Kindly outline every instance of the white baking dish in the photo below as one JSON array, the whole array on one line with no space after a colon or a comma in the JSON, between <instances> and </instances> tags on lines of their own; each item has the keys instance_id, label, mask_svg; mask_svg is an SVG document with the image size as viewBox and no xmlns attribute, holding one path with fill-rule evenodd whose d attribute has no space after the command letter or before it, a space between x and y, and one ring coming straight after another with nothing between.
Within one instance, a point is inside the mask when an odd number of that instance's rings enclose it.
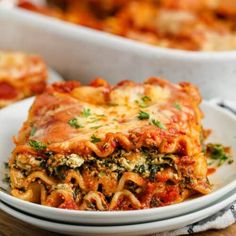
<instances>
[{"instance_id":1,"label":"white baking dish","mask_svg":"<svg viewBox=\"0 0 236 236\"><path fill-rule=\"evenodd\" d=\"M231 99L236 99L236 51L226 52L191 52L160 48L144 44L90 29L82 27L44 16L19 9L0 7L0 48L22 50L37 53L42 55L50 65L67 78L79 80L83 82L87 82L97 76L103 77L113 83L125 79L130 79L138 81L143 81L146 77L153 76L160 76L168 79L174 82L185 81L189 81L197 84L200 88L204 98L219 97Z\"/></svg>"}]
</instances>

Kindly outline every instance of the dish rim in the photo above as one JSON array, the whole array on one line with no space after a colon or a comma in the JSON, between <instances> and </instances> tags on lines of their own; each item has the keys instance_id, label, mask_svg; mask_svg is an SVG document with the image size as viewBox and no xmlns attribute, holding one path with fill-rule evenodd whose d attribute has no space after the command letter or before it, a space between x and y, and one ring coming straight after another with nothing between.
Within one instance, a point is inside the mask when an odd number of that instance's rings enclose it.
<instances>
[{"instance_id":1,"label":"dish rim","mask_svg":"<svg viewBox=\"0 0 236 236\"><path fill-rule=\"evenodd\" d=\"M197 221L200 221L221 210L234 201L235 201L236 197L236 188L233 189L233 190L229 192L224 196L213 203L213 204L199 210L167 219L154 221L137 223L125 225L110 225L106 226L102 225L98 226L99 225L89 225L73 224L67 223L55 222L51 220L41 219L36 216L32 216L28 214L25 214L20 211L9 206L0 200L0 210L2 205L15 212L22 215L23 216L21 217L26 216L35 220L37 220L41 221L41 224L46 223L51 223L59 227L70 227L72 231L76 229L78 227L83 230L85 230L89 228L95 230L100 230L104 228L109 231L109 229L115 229L113 228L119 229L123 228L123 231L126 230L131 227L136 229L137 230L141 230L141 227L144 226L151 228L152 226L156 226L157 222L159 224L163 224L163 222L169 222L169 225L173 223L173 221L177 224L179 224L184 218L185 222L190 217L196 220L193 223ZM207 211L208 212L206 217L201 216L200 218L198 214L204 214L205 216ZM217 208L217 210L213 209ZM103 232L99 232L97 233L101 233Z\"/></svg>"},{"instance_id":2,"label":"dish rim","mask_svg":"<svg viewBox=\"0 0 236 236\"><path fill-rule=\"evenodd\" d=\"M13 14L18 18L17 20L29 25L36 24L40 27L49 30L54 33L61 34L67 37L73 37L85 40L108 47L112 47L123 51L128 49L131 52L138 54L154 56L156 55L168 57L175 59L182 60L187 60L192 59L195 61L203 60L206 61L227 61L236 60L236 49L228 51L191 51L175 49L161 47L143 43L138 41L115 35L107 32L101 31L78 25L55 18L43 15L23 9L16 7L10 8L2 6L0 7L0 11L3 15L5 13L10 18Z\"/></svg>"}]
</instances>

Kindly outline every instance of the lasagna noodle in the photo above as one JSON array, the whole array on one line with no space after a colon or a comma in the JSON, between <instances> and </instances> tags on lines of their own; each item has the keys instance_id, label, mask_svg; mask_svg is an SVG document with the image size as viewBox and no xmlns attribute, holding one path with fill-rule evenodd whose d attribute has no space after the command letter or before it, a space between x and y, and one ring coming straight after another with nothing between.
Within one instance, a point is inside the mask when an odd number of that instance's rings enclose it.
<instances>
[{"instance_id":1,"label":"lasagna noodle","mask_svg":"<svg viewBox=\"0 0 236 236\"><path fill-rule=\"evenodd\" d=\"M42 93L46 86L47 73L46 66L40 57L32 55L28 55L18 52L0 52L0 108L10 104L21 99L37 94Z\"/></svg>"},{"instance_id":2,"label":"lasagna noodle","mask_svg":"<svg viewBox=\"0 0 236 236\"><path fill-rule=\"evenodd\" d=\"M30 110L28 118L15 139L16 146L9 161L12 195L25 200L54 207L81 210L124 210L139 209L163 206L180 202L196 193L207 194L212 190L207 178L207 169L206 158L202 152L202 131L201 122L202 114L198 107L201 99L196 87L188 83L172 84L167 81L156 78L150 78L141 84L130 81L123 81L114 86L101 79L97 79L87 86L82 86L77 82L68 82L56 83L48 87L45 92L37 97Z\"/></svg>"}]
</instances>

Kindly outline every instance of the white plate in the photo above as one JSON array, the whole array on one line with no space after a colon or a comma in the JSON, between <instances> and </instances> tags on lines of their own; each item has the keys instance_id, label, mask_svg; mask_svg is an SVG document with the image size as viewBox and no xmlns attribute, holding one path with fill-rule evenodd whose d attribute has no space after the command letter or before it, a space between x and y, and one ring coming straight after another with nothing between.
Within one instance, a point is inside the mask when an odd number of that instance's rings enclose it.
<instances>
[{"instance_id":1,"label":"white plate","mask_svg":"<svg viewBox=\"0 0 236 236\"><path fill-rule=\"evenodd\" d=\"M21 50L36 53L42 55L50 66L54 68L66 78L76 80L80 80L85 83L97 76L107 78L111 83L116 83L124 79L134 79L140 82L146 78L152 76L160 76L168 79L174 82L187 81L197 84L200 88L205 99L216 97L220 97L230 99L236 99L236 72L235 68L236 62L236 51L224 52L193 52L161 48L156 46L152 46L106 33L75 25L20 9L7 9L0 6L0 45L2 49L6 49Z\"/></svg>"},{"instance_id":2,"label":"white plate","mask_svg":"<svg viewBox=\"0 0 236 236\"><path fill-rule=\"evenodd\" d=\"M234 151L234 163L230 165L226 164L217 170L218 171L210 177L210 181L215 185L214 191L210 194L193 199L177 204L160 208L148 209L142 210L111 212L100 212L84 211L66 210L43 206L24 201L11 196L8 194L0 191L0 199L10 205L29 213L43 217L64 222L99 225L100 224L124 224L150 221L168 218L187 213L206 206L212 203L236 187L236 157ZM0 166L3 169L3 163L7 161L14 146L12 143L12 136L16 134L24 121L26 120L28 110L33 100L29 99L0 110ZM219 142L232 147L236 151L236 117L223 109L207 104L205 101L202 106L205 115L204 126L213 129L214 131L210 141ZM3 170L0 173L0 186L4 185L1 182L3 175Z\"/></svg>"},{"instance_id":3,"label":"white plate","mask_svg":"<svg viewBox=\"0 0 236 236\"><path fill-rule=\"evenodd\" d=\"M52 221L42 219L32 216L25 214L10 207L5 204L0 202L0 209L17 218L35 226L48 230L56 232L61 233L72 235L102 236L109 235L117 236L132 235L136 236L140 235L144 235L163 232L177 229L196 222L214 214L227 206L235 200L236 200L236 190L233 190L214 204L206 208L192 213L169 219L165 220L157 221L146 223L125 225L115 226L90 226L59 223Z\"/></svg>"},{"instance_id":4,"label":"white plate","mask_svg":"<svg viewBox=\"0 0 236 236\"><path fill-rule=\"evenodd\" d=\"M48 83L51 83L49 84L56 82L63 81L63 79L61 75L52 69L51 68L47 68L48 72Z\"/></svg>"}]
</instances>

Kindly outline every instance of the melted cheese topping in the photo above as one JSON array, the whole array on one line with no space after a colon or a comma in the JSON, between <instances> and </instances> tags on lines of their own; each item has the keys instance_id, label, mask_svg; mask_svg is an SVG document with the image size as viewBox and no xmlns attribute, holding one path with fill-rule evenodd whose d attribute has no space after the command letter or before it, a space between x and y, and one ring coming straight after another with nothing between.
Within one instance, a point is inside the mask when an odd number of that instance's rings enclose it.
<instances>
[{"instance_id":1,"label":"melted cheese topping","mask_svg":"<svg viewBox=\"0 0 236 236\"><path fill-rule=\"evenodd\" d=\"M115 145L117 135L118 142L122 145L131 146L135 141L131 138L138 139L143 136L147 145L161 145L157 139L168 140L171 142L182 135L189 138L198 151L201 144L198 136L201 130L199 123L201 116L197 106L200 101L196 88L190 84L174 85L156 78L151 78L144 84L136 84L132 82L125 82L120 85L112 87L100 86L99 88L92 86L78 86L74 88L67 94L59 92L54 88L49 88L47 92L37 98L31 109L29 118L22 129L18 139L18 142L24 145L31 139L45 143L50 148L58 147L62 150L70 150L75 144L79 149L80 143L90 142L94 144ZM31 129L33 128L35 132L32 134ZM61 85L66 87L68 83ZM89 96L84 96L86 92Z\"/></svg>"},{"instance_id":2,"label":"melted cheese topping","mask_svg":"<svg viewBox=\"0 0 236 236\"><path fill-rule=\"evenodd\" d=\"M31 75L34 75L41 74L43 69L44 70L45 70L45 66L42 62L38 56L31 56L18 52L10 53L9 51L8 53L4 52L0 52L0 81L6 79L4 78L9 78L9 80L14 81L20 80L23 76L24 77Z\"/></svg>"}]
</instances>

